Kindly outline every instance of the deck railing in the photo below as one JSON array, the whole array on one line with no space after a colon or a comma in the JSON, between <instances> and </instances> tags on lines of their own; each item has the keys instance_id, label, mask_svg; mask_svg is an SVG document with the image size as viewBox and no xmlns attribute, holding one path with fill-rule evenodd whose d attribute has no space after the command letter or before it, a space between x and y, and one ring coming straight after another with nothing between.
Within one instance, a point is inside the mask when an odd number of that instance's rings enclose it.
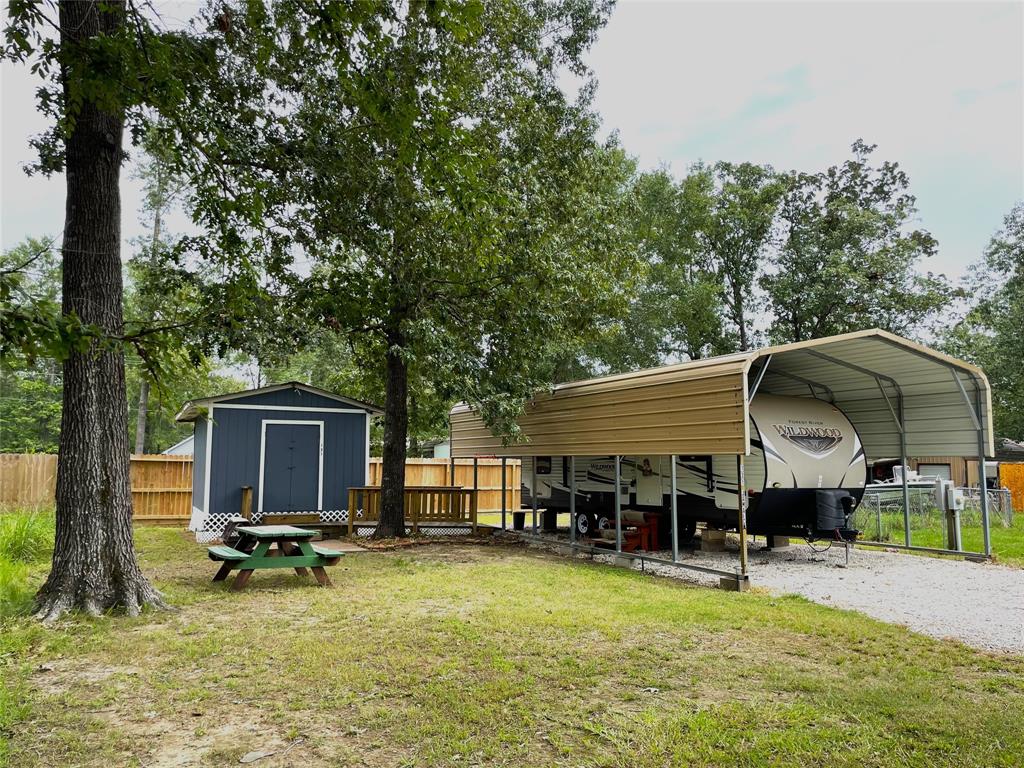
<instances>
[{"instance_id":1,"label":"deck railing","mask_svg":"<svg viewBox=\"0 0 1024 768\"><path fill-rule=\"evenodd\" d=\"M459 486L406 486L404 493L405 522L417 533L421 524L435 525L444 523L469 524L473 532L477 533L479 491ZM363 486L349 488L348 505L348 532L351 536L356 526L372 524L379 520L381 505L381 486Z\"/></svg>"}]
</instances>

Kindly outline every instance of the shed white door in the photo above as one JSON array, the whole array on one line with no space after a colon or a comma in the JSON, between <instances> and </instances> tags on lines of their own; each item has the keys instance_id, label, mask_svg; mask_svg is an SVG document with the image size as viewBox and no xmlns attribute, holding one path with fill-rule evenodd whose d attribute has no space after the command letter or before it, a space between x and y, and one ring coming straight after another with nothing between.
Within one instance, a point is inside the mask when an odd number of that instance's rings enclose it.
<instances>
[{"instance_id":1,"label":"shed white door","mask_svg":"<svg viewBox=\"0 0 1024 768\"><path fill-rule=\"evenodd\" d=\"M259 512L317 511L322 509L323 422L264 420L262 432Z\"/></svg>"}]
</instances>

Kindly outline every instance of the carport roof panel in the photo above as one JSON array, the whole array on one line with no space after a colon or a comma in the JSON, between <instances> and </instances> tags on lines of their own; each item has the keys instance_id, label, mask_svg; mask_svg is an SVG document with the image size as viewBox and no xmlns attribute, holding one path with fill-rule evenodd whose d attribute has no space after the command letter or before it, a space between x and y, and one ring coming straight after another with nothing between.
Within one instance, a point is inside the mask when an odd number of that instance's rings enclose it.
<instances>
[{"instance_id":1,"label":"carport roof panel","mask_svg":"<svg viewBox=\"0 0 1024 768\"><path fill-rule=\"evenodd\" d=\"M452 410L452 455L462 457L478 455L568 455L749 453L747 410L748 373L754 381L764 360L770 358L761 391L811 397L810 381L818 386L812 393L836 401L860 430L869 457L898 455L899 432L889 407L896 408L901 393L908 426L908 455L977 455L977 434L971 414L954 377L955 372L969 397L980 398L987 454L993 455L990 388L981 368L885 331L874 329L559 385L531 401L519 423L527 441L503 447L472 409L462 404ZM888 401L878 384L885 386Z\"/></svg>"}]
</instances>

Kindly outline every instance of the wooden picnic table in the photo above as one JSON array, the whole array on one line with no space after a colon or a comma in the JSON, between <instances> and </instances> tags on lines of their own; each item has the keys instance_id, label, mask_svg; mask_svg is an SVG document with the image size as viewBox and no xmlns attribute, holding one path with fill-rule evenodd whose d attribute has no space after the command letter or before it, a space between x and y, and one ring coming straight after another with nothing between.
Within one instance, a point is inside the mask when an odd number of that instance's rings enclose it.
<instances>
[{"instance_id":1,"label":"wooden picnic table","mask_svg":"<svg viewBox=\"0 0 1024 768\"><path fill-rule=\"evenodd\" d=\"M344 554L339 551L331 550L314 544L309 540L319 535L319 531L287 525L267 525L263 526L240 526L235 530L243 536L236 549L225 545L212 546L208 548L209 559L223 563L213 580L222 581L234 570L239 570L232 585L232 590L240 590L245 587L254 570L292 568L301 576L308 575L307 567L321 586L332 586L324 567L335 565ZM255 546L251 552L242 551L246 543L245 539L255 540Z\"/></svg>"}]
</instances>

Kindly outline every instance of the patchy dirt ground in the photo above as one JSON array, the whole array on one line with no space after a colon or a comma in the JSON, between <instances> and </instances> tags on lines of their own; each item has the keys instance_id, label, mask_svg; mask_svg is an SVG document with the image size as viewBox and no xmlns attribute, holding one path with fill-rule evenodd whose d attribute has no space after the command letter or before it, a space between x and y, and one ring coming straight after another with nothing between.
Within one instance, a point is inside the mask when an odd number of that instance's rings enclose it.
<instances>
[{"instance_id":1,"label":"patchy dirt ground","mask_svg":"<svg viewBox=\"0 0 1024 768\"><path fill-rule=\"evenodd\" d=\"M1024 660L935 641L861 616L769 594L730 594L511 546L454 543L348 555L331 573L335 588L321 589L289 573L258 573L241 594L210 582L215 568L200 547L173 532L141 530L138 543L143 567L179 610L139 617L73 618L50 630L26 619L6 620L0 633L0 762L23 768L42 766L312 766L604 766L654 768L675 765L785 765L886 766L1017 766L1024 755Z\"/></svg>"}]
</instances>

